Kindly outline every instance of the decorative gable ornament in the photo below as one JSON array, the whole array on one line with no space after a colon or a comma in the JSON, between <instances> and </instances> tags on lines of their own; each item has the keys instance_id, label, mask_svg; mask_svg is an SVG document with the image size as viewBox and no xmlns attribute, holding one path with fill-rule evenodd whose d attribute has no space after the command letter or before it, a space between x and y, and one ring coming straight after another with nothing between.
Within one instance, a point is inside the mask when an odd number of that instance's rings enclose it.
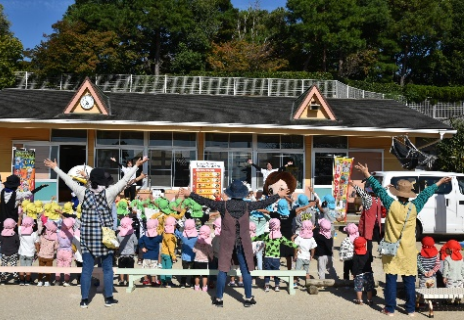
<instances>
[{"instance_id":1,"label":"decorative gable ornament","mask_svg":"<svg viewBox=\"0 0 464 320\"><path fill-rule=\"evenodd\" d=\"M332 120L336 120L333 110L330 107L328 103L321 93L317 86L313 85L304 93L298 98L296 105L296 111L293 116L293 120L303 119Z\"/></svg>"},{"instance_id":2,"label":"decorative gable ornament","mask_svg":"<svg viewBox=\"0 0 464 320\"><path fill-rule=\"evenodd\" d=\"M64 114L95 114L110 115L110 108L109 99L103 92L99 87L92 83L90 79L86 77L71 101L64 110Z\"/></svg>"}]
</instances>

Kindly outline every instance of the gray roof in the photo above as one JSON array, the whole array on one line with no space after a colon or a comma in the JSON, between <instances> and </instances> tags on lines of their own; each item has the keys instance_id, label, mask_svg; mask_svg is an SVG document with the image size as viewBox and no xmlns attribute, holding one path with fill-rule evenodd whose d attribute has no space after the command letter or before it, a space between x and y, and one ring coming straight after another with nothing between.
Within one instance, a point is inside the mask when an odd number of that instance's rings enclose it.
<instances>
[{"instance_id":1,"label":"gray roof","mask_svg":"<svg viewBox=\"0 0 464 320\"><path fill-rule=\"evenodd\" d=\"M407 107L400 103L393 100L341 99L330 98L326 99L335 115L336 121L326 120L307 119L293 120L293 114L300 108L299 104L304 99L284 97L201 95L119 93L104 93L105 103L111 106L111 116L100 115L62 114L76 93L75 91L41 90L5 89L0 91L0 121L10 119L33 119L38 121L56 119L79 119L85 121L103 120L144 122L149 121L183 123L200 122L212 125L219 124L230 124L290 126L307 126L316 127L320 126L341 127L366 127L383 129L396 128L407 128L413 130L430 129L453 130L450 126Z\"/></svg>"}]
</instances>

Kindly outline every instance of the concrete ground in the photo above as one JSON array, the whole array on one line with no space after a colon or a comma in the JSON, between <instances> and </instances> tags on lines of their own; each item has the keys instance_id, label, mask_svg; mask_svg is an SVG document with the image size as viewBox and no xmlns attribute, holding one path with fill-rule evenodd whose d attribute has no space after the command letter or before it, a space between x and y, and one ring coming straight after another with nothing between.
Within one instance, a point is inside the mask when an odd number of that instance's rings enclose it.
<instances>
[{"instance_id":1,"label":"concrete ground","mask_svg":"<svg viewBox=\"0 0 464 320\"><path fill-rule=\"evenodd\" d=\"M224 299L224 308L217 308L211 305L211 299L216 291L210 289L207 293L174 287L169 289L138 286L133 293L127 294L124 287L115 286L114 297L119 300L119 304L111 307L105 307L103 295L94 291L88 310L79 308L80 296L80 288L76 286L69 287L55 286L50 287L22 286L11 284L0 286L0 320L7 319L25 320L60 319L135 319L139 320L148 319L248 319L258 320L263 319L369 319L388 318L380 312L384 302L382 288L378 288L378 296L374 299L375 307L355 305L352 300L356 297L352 288L334 288L320 291L318 295L309 295L303 288L304 281L300 280L301 287L293 297L286 292L286 283L282 284L282 290L278 293L272 291L265 293L262 288L263 280L258 278L257 285L253 290L257 305L245 309L242 304L243 288L226 288ZM338 276L342 277L343 265L338 259L338 248L345 235L339 231L335 243L335 266ZM464 313L460 311L435 311L435 319L462 319ZM374 259L375 278L383 286L384 278L380 259ZM398 299L398 306L395 318L410 318L403 313L402 300ZM310 266L311 275L317 279L316 264L314 260ZM417 313L416 318L425 319L426 314ZM450 238L440 238L438 247ZM179 261L174 267L181 268ZM420 249L420 241L416 244Z\"/></svg>"}]
</instances>

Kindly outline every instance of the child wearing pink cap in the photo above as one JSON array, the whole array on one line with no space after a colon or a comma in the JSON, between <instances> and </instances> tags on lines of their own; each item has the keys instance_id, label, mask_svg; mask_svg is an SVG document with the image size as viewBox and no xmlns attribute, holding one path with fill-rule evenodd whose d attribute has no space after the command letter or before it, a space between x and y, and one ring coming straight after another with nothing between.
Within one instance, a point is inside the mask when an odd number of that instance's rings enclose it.
<instances>
[{"instance_id":1,"label":"child wearing pink cap","mask_svg":"<svg viewBox=\"0 0 464 320\"><path fill-rule=\"evenodd\" d=\"M264 241L265 246L264 270L280 270L280 249L281 245L285 245L294 249L298 247L295 243L283 236L280 230L280 220L276 218L272 218L269 222L269 233L254 237L250 240L255 241ZM278 277L274 277L275 285L274 291L279 293L280 289L279 285L281 280ZM265 276L265 292L269 292L269 286L270 278L269 276Z\"/></svg>"},{"instance_id":2,"label":"child wearing pink cap","mask_svg":"<svg viewBox=\"0 0 464 320\"><path fill-rule=\"evenodd\" d=\"M74 218L63 218L61 228L57 238L58 244L56 259L57 257L57 267L65 267L70 268L73 260L72 243L74 232L73 228L74 224ZM70 281L70 274L65 272L63 286L66 287L70 286L69 279ZM61 278L61 274L56 272L55 277L55 285L58 285Z\"/></svg>"},{"instance_id":3,"label":"child wearing pink cap","mask_svg":"<svg viewBox=\"0 0 464 320\"><path fill-rule=\"evenodd\" d=\"M20 240L20 245L18 253L21 266L32 266L38 245L39 238L36 231L34 231L35 222L34 222L33 218L26 216L21 220L21 224L18 228L18 232ZM31 273L26 273L26 278L24 278L24 273L20 271L19 275L20 279L20 286L27 285L28 287L31 283Z\"/></svg>"},{"instance_id":4,"label":"child wearing pink cap","mask_svg":"<svg viewBox=\"0 0 464 320\"><path fill-rule=\"evenodd\" d=\"M319 220L319 227L314 229L314 238L317 244L315 252L315 256L317 257L318 265L318 271L319 279L325 279L327 270L332 278L336 279L336 273L333 264L333 246L332 229L331 222L324 218Z\"/></svg>"},{"instance_id":5,"label":"child wearing pink cap","mask_svg":"<svg viewBox=\"0 0 464 320\"><path fill-rule=\"evenodd\" d=\"M143 258L142 268L151 269L157 268L158 264L159 248L163 238L158 232L159 221L156 219L148 219L146 226L146 231L144 235L139 239L139 249L143 254L142 258ZM154 286L159 284L156 276L152 276L150 281L148 276L144 276L143 285L148 285L150 284Z\"/></svg>"},{"instance_id":6,"label":"child wearing pink cap","mask_svg":"<svg viewBox=\"0 0 464 320\"><path fill-rule=\"evenodd\" d=\"M138 242L136 235L133 228L133 221L130 217L125 217L120 220L120 225L118 228L119 231L117 237L120 244L118 251L119 256L118 259L118 268L134 268L134 257L136 254L136 249ZM119 285L123 287L125 279L124 280L125 275L120 274Z\"/></svg>"},{"instance_id":7,"label":"child wearing pink cap","mask_svg":"<svg viewBox=\"0 0 464 320\"><path fill-rule=\"evenodd\" d=\"M162 242L161 249L162 269L172 269L173 264L177 261L175 250L177 244L177 240L174 234L175 226L177 222L173 216L169 216L165 219L164 226L164 232ZM173 285L171 281L173 275L161 275L161 281L163 285L167 288L171 288Z\"/></svg>"},{"instance_id":8,"label":"child wearing pink cap","mask_svg":"<svg viewBox=\"0 0 464 320\"><path fill-rule=\"evenodd\" d=\"M359 236L358 227L353 223L349 223L343 230L347 233L347 237L343 240L340 246L339 257L340 261L343 261L343 280L349 280L350 271L352 267L353 260L354 248L353 241Z\"/></svg>"},{"instance_id":9,"label":"child wearing pink cap","mask_svg":"<svg viewBox=\"0 0 464 320\"><path fill-rule=\"evenodd\" d=\"M18 258L18 252L20 244L20 240L18 234L14 230L16 223L12 218L8 218L3 221L3 229L0 234L1 266L16 266ZM0 281L3 286L6 281L7 277L6 273L2 272ZM13 275L15 281L18 281L18 273L14 272Z\"/></svg>"},{"instance_id":10,"label":"child wearing pink cap","mask_svg":"<svg viewBox=\"0 0 464 320\"><path fill-rule=\"evenodd\" d=\"M182 253L181 257L182 261L182 269L193 269L194 263L195 254L193 250L198 238L198 232L196 228L196 224L194 219L186 219L184 223L184 231L180 232L179 230L175 230L175 234L177 238L181 240L182 244ZM181 288L183 289L191 286L192 281L187 281L187 276L182 276L180 282Z\"/></svg>"},{"instance_id":11,"label":"child wearing pink cap","mask_svg":"<svg viewBox=\"0 0 464 320\"><path fill-rule=\"evenodd\" d=\"M208 269L208 264L213 258L212 240L211 235L211 230L209 226L203 225L200 229L199 235L194 247L193 252L195 253L194 264L194 269ZM202 279L202 291L207 292L208 288L207 286L208 278L204 276ZM195 285L194 287L195 291L200 291L200 276L195 276Z\"/></svg>"},{"instance_id":12,"label":"child wearing pink cap","mask_svg":"<svg viewBox=\"0 0 464 320\"><path fill-rule=\"evenodd\" d=\"M57 226L54 221L49 220L44 224L44 228L42 229L42 233L39 239L38 258L39 262L39 266L45 266L49 267L53 266L53 263L56 251L58 248ZM46 274L38 273L38 282L37 286L42 288L42 286L46 287L50 286L50 282L51 274ZM41 281L45 278L45 282Z\"/></svg>"},{"instance_id":13,"label":"child wearing pink cap","mask_svg":"<svg viewBox=\"0 0 464 320\"><path fill-rule=\"evenodd\" d=\"M317 246L315 239L313 237L313 232L314 226L310 220L303 220L301 228L299 234L294 241L297 246L298 244L298 249L295 249L294 259L296 263L295 270L302 270L302 269L306 271L306 279L310 279L309 273L309 269L310 261L314 258L315 250ZM297 279L294 279L294 287L297 287Z\"/></svg>"}]
</instances>

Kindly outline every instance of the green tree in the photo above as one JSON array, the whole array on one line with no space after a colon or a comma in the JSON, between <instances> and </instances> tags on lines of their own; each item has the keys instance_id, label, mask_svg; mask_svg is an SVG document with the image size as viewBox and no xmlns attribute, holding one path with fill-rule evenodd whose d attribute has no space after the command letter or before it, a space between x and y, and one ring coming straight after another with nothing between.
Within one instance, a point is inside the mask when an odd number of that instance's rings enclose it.
<instances>
[{"instance_id":1,"label":"green tree","mask_svg":"<svg viewBox=\"0 0 464 320\"><path fill-rule=\"evenodd\" d=\"M10 23L4 14L3 7L0 3L0 89L13 85L15 80L14 71L18 70L20 61L22 60L23 52L23 48L22 44L19 39L14 36L10 29Z\"/></svg>"},{"instance_id":2,"label":"green tree","mask_svg":"<svg viewBox=\"0 0 464 320\"><path fill-rule=\"evenodd\" d=\"M294 50L300 53L303 61L303 70L307 70L311 69L325 72L331 70L336 70L340 76L344 74L344 64L348 56L365 46L365 42L361 37L361 31L360 27L363 21L362 12L357 4L356 0L347 0L343 1L333 0L288 0L287 5L289 12L288 18L292 29L292 39L294 42Z\"/></svg>"},{"instance_id":3,"label":"green tree","mask_svg":"<svg viewBox=\"0 0 464 320\"><path fill-rule=\"evenodd\" d=\"M430 67L434 60L436 55L440 48L440 42L443 37L451 28L451 6L448 0L441 1L429 0L388 0L394 22L391 26L392 38L396 39L399 49L395 57L399 67L398 76L400 85L405 85L408 79L416 79L416 83L424 82L424 78L429 78L429 76L423 74L430 74ZM426 71L424 67L429 68Z\"/></svg>"},{"instance_id":4,"label":"green tree","mask_svg":"<svg viewBox=\"0 0 464 320\"><path fill-rule=\"evenodd\" d=\"M446 139L440 142L437 147L439 152L438 151L438 156L437 167L441 170L445 171L452 172L464 173L464 121L461 119L455 119L451 121L451 125L457 132L452 138Z\"/></svg>"}]
</instances>

